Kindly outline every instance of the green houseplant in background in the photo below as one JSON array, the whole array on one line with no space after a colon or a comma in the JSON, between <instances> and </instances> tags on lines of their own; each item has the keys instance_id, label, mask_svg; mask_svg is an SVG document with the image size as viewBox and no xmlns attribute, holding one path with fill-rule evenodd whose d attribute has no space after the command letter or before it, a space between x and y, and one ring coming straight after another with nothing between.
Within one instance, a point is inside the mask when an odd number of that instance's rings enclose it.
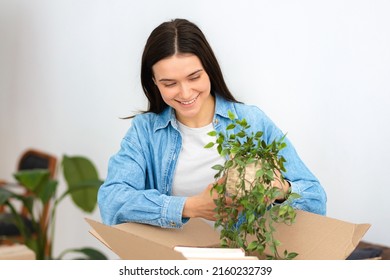
<instances>
[{"instance_id":1,"label":"green houseplant in background","mask_svg":"<svg viewBox=\"0 0 390 280\"><path fill-rule=\"evenodd\" d=\"M215 141L208 143L204 148L210 148L216 145L219 154L227 159L223 165L216 165L212 167L216 172L215 179L226 178L222 180L216 180L211 191L216 191L218 195L215 201L217 220L214 227L221 229L220 238L222 247L241 247L248 254L253 254L270 259L294 259L298 253L284 251L282 256L278 251L279 241L274 238L275 229L273 226L273 222L290 224L295 221L296 214L289 202L300 196L294 193L282 193L281 189L273 186L279 175L286 171L284 166L285 160L279 153L286 145L284 137L267 144L262 138L263 132L249 132L250 125L245 119L239 120L229 110L228 115L231 122L227 127L225 132L212 131L208 135L217 137ZM284 203L275 203L275 199L283 195L285 199ZM272 254L265 255L265 251L268 246ZM231 205L226 204L227 198L231 199Z\"/></svg>"},{"instance_id":2,"label":"green houseplant in background","mask_svg":"<svg viewBox=\"0 0 390 280\"><path fill-rule=\"evenodd\" d=\"M23 195L0 188L0 205L6 205L11 209L14 220L23 238L25 244L36 253L36 259L55 259L52 254L52 246L55 235L55 231L56 211L58 206L66 197L70 196L75 205L80 209L87 213L92 213L96 206L97 202L97 191L103 181L99 179L98 173L95 167L91 161L85 157L77 156L68 157L64 154L61 167L67 188L61 195L57 196L57 191L58 181L50 178L49 170L44 169L24 170L13 174L18 183L29 190L29 195ZM76 249L68 249L61 253L57 259L60 259L69 253L75 253L80 255L79 259L107 259L105 255L92 248L87 247ZM11 201L20 201L27 208L31 218L31 226L26 226L20 213L16 211L15 207ZM51 203L50 209L48 214L44 214L44 207L46 203ZM47 222L43 221L43 217L47 217Z\"/></svg>"}]
</instances>

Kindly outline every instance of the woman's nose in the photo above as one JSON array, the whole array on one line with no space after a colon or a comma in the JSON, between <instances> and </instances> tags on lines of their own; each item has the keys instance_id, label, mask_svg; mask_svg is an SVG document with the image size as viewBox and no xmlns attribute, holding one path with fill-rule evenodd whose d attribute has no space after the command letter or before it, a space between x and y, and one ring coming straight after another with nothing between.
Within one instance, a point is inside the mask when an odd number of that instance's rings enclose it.
<instances>
[{"instance_id":1,"label":"woman's nose","mask_svg":"<svg viewBox=\"0 0 390 280\"><path fill-rule=\"evenodd\" d=\"M191 98L192 91L189 84L187 83L182 83L180 89L180 97L185 100L185 99L190 98Z\"/></svg>"}]
</instances>

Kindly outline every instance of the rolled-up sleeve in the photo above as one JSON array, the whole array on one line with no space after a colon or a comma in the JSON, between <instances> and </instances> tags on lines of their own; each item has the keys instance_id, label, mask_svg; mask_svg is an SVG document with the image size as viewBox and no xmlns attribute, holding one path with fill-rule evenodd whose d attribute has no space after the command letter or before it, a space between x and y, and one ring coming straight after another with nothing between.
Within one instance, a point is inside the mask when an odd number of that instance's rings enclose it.
<instances>
[{"instance_id":1,"label":"rolled-up sleeve","mask_svg":"<svg viewBox=\"0 0 390 280\"><path fill-rule=\"evenodd\" d=\"M140 137L137 131L137 125L133 123L133 126L122 141L121 146L118 152L110 158L108 165L108 170L106 180L99 189L98 194L98 202L100 213L103 223L111 225L127 222L135 222L149 224L161 227L170 228L181 228L188 219L182 217L182 213L186 198L184 197L175 197L167 194L163 186L163 180L150 166L152 156L145 147L144 138Z\"/></svg>"}]
</instances>

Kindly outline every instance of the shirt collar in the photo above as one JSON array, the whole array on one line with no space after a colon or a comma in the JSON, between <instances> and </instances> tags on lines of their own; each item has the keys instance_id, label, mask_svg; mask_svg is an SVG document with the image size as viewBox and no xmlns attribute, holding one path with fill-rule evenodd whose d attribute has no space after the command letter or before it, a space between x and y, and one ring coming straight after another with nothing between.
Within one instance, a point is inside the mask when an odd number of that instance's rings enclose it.
<instances>
[{"instance_id":1,"label":"shirt collar","mask_svg":"<svg viewBox=\"0 0 390 280\"><path fill-rule=\"evenodd\" d=\"M160 129L167 127L170 122L175 129L178 129L178 127L176 118L175 113L172 107L168 106L164 110L164 111L157 115L157 117L154 126L154 132L155 132Z\"/></svg>"},{"instance_id":2,"label":"shirt collar","mask_svg":"<svg viewBox=\"0 0 390 280\"><path fill-rule=\"evenodd\" d=\"M228 101L222 97L218 94L215 94L216 98L215 114L214 119L218 116L228 119L228 111L230 111L236 115L236 111L233 102Z\"/></svg>"}]
</instances>

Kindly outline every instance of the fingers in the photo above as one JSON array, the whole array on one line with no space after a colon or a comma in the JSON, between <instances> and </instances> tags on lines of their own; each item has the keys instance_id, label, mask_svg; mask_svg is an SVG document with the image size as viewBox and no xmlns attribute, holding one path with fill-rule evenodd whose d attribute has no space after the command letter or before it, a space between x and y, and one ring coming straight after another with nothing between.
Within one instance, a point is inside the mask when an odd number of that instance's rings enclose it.
<instances>
[{"instance_id":1,"label":"fingers","mask_svg":"<svg viewBox=\"0 0 390 280\"><path fill-rule=\"evenodd\" d=\"M224 176L219 179L217 181L218 184L222 184L226 182L226 176Z\"/></svg>"},{"instance_id":2,"label":"fingers","mask_svg":"<svg viewBox=\"0 0 390 280\"><path fill-rule=\"evenodd\" d=\"M223 177L218 179L215 183L211 184L210 183L200 196L204 199L203 200L205 208L202 216L206 219L213 221L217 220L215 209L216 206L215 201L218 197L218 193L214 188L215 184L224 184L226 181L226 176ZM232 198L226 196L225 198L225 202L227 206L232 204L233 203Z\"/></svg>"}]
</instances>

